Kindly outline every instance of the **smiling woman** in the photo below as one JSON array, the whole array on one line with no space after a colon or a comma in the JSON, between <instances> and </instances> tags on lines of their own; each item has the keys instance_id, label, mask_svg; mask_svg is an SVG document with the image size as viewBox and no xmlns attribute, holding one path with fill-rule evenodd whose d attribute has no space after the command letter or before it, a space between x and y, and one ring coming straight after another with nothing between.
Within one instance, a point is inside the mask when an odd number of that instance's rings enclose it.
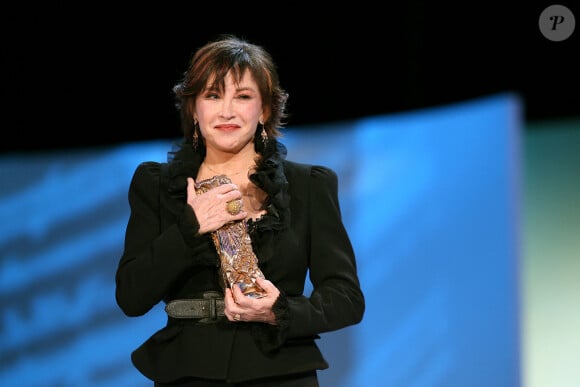
<instances>
[{"instance_id":1,"label":"smiling woman","mask_svg":"<svg viewBox=\"0 0 580 387\"><path fill-rule=\"evenodd\" d=\"M166 303L167 324L132 353L132 361L136 368L158 386L235 386L242 382L244 386L318 386L318 371L329 367L316 342L321 333L334 331L359 323L365 310L365 300L360 285L354 251L340 212L337 173L326 166L293 162L286 159L286 148L280 141L288 94L281 88L273 59L262 47L233 36L224 36L201 47L193 56L182 81L174 87L181 116L184 138L165 163L147 161L140 164L134 173L129 190L130 217L126 228L124 249L116 272L116 301L127 316L142 316L161 303ZM313 289L310 294L304 292L308 274Z\"/></svg>"}]
</instances>

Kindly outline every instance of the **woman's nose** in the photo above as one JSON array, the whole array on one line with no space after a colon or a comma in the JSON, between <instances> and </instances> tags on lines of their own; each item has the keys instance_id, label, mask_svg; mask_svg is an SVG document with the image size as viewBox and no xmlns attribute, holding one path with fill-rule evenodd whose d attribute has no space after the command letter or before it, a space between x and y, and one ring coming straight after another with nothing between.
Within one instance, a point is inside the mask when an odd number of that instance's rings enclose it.
<instances>
[{"instance_id":1,"label":"woman's nose","mask_svg":"<svg viewBox=\"0 0 580 387\"><path fill-rule=\"evenodd\" d=\"M230 118L234 115L233 110L233 100L230 98L224 98L222 101L221 111L221 115L225 118Z\"/></svg>"}]
</instances>

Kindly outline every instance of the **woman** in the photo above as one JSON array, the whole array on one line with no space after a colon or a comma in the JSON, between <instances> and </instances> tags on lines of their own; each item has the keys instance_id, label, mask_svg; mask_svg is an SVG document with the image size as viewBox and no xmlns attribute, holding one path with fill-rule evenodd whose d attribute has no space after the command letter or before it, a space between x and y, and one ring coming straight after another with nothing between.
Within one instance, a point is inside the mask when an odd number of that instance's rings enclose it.
<instances>
[{"instance_id":1,"label":"woman","mask_svg":"<svg viewBox=\"0 0 580 387\"><path fill-rule=\"evenodd\" d=\"M130 217L127 224L124 249L116 272L116 301L127 316L141 316L163 301L169 318L167 324L132 353L132 361L136 368L158 386L318 386L317 371L329 368L315 341L321 333L337 330L360 322L366 307L357 274L355 256L340 214L337 176L330 168L287 161L284 146L279 142L288 94L280 87L277 71L271 57L263 48L233 36L224 36L199 48L192 58L183 80L174 88L181 116L184 138L178 149L170 152L168 163L144 162L136 168L129 190ZM242 256L250 267L243 278L226 275L226 260ZM244 251L225 252L224 239L249 241ZM303 294L307 274L314 288L310 295ZM216 177L223 179L212 186L202 186ZM228 230L235 225L243 226L235 234ZM256 293L247 293L246 285L252 286Z\"/></svg>"}]
</instances>

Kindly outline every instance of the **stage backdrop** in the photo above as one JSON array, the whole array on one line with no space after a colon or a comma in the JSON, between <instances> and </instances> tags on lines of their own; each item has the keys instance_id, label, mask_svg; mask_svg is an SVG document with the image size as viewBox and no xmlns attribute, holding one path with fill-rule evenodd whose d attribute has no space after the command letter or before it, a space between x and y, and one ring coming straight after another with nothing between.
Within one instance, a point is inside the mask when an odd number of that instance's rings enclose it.
<instances>
[{"instance_id":1,"label":"stage backdrop","mask_svg":"<svg viewBox=\"0 0 580 387\"><path fill-rule=\"evenodd\" d=\"M520 386L519 217L521 108L518 98L508 93L432 109L304 128L286 128L283 140L289 148L289 159L327 165L338 171L343 215L358 258L358 267L368 306L362 323L342 331L323 334L319 345L332 366L319 374L323 386L432 387L515 387ZM171 142L167 140L97 148L3 155L0 160L3 181L0 199L0 298L1 303L0 350L0 386L149 386L153 385L131 366L130 353L166 322L162 304L141 318L126 318L115 305L114 274L123 246L124 229L128 216L127 190L134 168L143 160L164 161Z\"/></svg>"}]
</instances>

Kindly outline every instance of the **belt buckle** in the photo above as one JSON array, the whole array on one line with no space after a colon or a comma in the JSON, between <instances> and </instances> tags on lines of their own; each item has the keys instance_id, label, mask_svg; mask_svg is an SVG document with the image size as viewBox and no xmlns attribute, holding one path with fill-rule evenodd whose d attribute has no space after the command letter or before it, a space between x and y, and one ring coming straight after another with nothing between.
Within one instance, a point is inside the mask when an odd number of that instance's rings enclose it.
<instances>
[{"instance_id":1,"label":"belt buckle","mask_svg":"<svg viewBox=\"0 0 580 387\"><path fill-rule=\"evenodd\" d=\"M223 295L219 292L215 291L208 291L203 293L203 298L209 301L209 313L207 318L203 318L197 321L200 323L210 323L214 322L218 319L217 300L223 299ZM203 308L204 310L206 306L204 304Z\"/></svg>"}]
</instances>

